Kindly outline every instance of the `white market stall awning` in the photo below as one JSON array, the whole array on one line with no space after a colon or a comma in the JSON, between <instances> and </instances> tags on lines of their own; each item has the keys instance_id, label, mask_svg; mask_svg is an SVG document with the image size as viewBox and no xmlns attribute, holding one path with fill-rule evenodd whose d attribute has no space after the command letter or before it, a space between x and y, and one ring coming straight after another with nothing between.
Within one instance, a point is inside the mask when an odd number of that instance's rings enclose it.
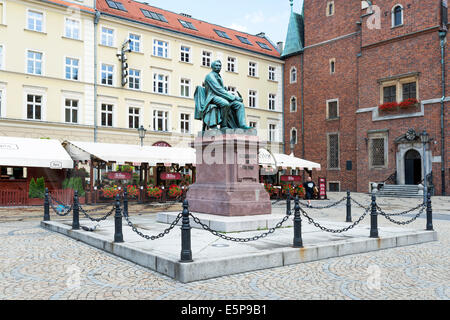
<instances>
[{"instance_id":1,"label":"white market stall awning","mask_svg":"<svg viewBox=\"0 0 450 320\"><path fill-rule=\"evenodd\" d=\"M24 138L0 136L0 166L31 167L39 167L55 169L72 169L74 166L73 161L69 155L58 140Z\"/></svg>"},{"instance_id":2,"label":"white market stall awning","mask_svg":"<svg viewBox=\"0 0 450 320\"><path fill-rule=\"evenodd\" d=\"M266 149L263 148L259 150L259 164L265 167L292 168L290 169L304 169L313 170L311 169L321 170L321 166L320 164L309 161L295 157L292 155L273 153L273 154Z\"/></svg>"},{"instance_id":3,"label":"white market stall awning","mask_svg":"<svg viewBox=\"0 0 450 320\"><path fill-rule=\"evenodd\" d=\"M64 144L67 151L74 160L87 161L93 157L108 163L114 162L118 164L133 163L147 163L151 166L155 166L160 163L165 164L176 164L183 166L190 164L195 164L195 149L191 148L183 148L146 146L123 144L114 144L87 142L69 141L65 141Z\"/></svg>"}]
</instances>

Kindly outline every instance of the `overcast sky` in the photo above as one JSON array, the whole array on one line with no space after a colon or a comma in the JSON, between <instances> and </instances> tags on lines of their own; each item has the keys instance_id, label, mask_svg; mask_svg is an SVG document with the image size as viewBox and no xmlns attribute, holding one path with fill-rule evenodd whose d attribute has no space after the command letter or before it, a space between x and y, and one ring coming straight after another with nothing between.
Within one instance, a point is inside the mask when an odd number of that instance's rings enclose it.
<instances>
[{"instance_id":1,"label":"overcast sky","mask_svg":"<svg viewBox=\"0 0 450 320\"><path fill-rule=\"evenodd\" d=\"M146 2L151 5L177 13L184 13L189 14L194 18L252 34L263 32L275 43L279 41L285 42L290 12L289 0L183 0L136 0L140 2ZM300 14L303 0L294 0L294 10Z\"/></svg>"}]
</instances>

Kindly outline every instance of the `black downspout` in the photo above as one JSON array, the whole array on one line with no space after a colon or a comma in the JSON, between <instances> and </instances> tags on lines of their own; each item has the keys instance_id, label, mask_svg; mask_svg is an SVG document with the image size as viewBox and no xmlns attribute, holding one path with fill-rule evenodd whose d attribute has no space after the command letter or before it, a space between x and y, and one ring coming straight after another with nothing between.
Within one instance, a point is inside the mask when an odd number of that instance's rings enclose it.
<instances>
[{"instance_id":1,"label":"black downspout","mask_svg":"<svg viewBox=\"0 0 450 320\"><path fill-rule=\"evenodd\" d=\"M305 159L305 140L304 133L305 135L304 118L304 52L302 52L301 55L301 109L302 109L301 114L301 118L302 146L302 159Z\"/></svg>"},{"instance_id":2,"label":"black downspout","mask_svg":"<svg viewBox=\"0 0 450 320\"><path fill-rule=\"evenodd\" d=\"M445 43L447 31L444 30L439 31L441 52L441 64L442 72L441 70L442 76L441 81L442 87L441 110L440 120L441 130L441 170L442 192L442 196L446 196L445 164L446 164L445 151L445 130L444 125L445 109L446 87L445 80L446 82L445 65Z\"/></svg>"}]
</instances>

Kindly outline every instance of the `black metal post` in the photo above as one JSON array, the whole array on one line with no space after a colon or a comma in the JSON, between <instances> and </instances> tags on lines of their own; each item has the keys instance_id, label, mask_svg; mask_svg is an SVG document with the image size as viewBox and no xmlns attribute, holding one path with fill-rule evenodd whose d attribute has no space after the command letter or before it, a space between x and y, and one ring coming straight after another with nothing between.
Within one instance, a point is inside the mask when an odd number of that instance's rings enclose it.
<instances>
[{"instance_id":1,"label":"black metal post","mask_svg":"<svg viewBox=\"0 0 450 320\"><path fill-rule=\"evenodd\" d=\"M346 212L346 222L352 222L351 209L351 208L350 191L347 191L347 195Z\"/></svg>"},{"instance_id":2,"label":"black metal post","mask_svg":"<svg viewBox=\"0 0 450 320\"><path fill-rule=\"evenodd\" d=\"M287 197L286 208L286 215L291 215L291 203L290 192Z\"/></svg>"},{"instance_id":3,"label":"black metal post","mask_svg":"<svg viewBox=\"0 0 450 320\"><path fill-rule=\"evenodd\" d=\"M371 219L370 234L370 238L379 238L378 232L377 219L377 215L378 217L377 211L376 198L374 194L372 194L371 213Z\"/></svg>"},{"instance_id":4,"label":"black metal post","mask_svg":"<svg viewBox=\"0 0 450 320\"><path fill-rule=\"evenodd\" d=\"M45 188L44 208L44 221L50 221L49 203L49 193L48 188Z\"/></svg>"},{"instance_id":5,"label":"black metal post","mask_svg":"<svg viewBox=\"0 0 450 320\"><path fill-rule=\"evenodd\" d=\"M73 213L73 217L72 230L78 230L80 229L79 216L79 205L78 196L78 192L76 189L74 193Z\"/></svg>"},{"instance_id":6,"label":"black metal post","mask_svg":"<svg viewBox=\"0 0 450 320\"><path fill-rule=\"evenodd\" d=\"M302 236L301 231L301 225L302 219L301 221L300 208L299 199L298 194L295 199L295 204L294 211L295 209L294 220L294 232L293 247L296 248L303 248Z\"/></svg>"},{"instance_id":7,"label":"black metal post","mask_svg":"<svg viewBox=\"0 0 450 320\"><path fill-rule=\"evenodd\" d=\"M187 200L186 199L183 203L182 221L181 234L181 244L182 248L181 253L181 258L180 262L184 263L193 262L192 256L191 243L191 229L189 217L189 208L188 210L189 205Z\"/></svg>"},{"instance_id":8,"label":"black metal post","mask_svg":"<svg viewBox=\"0 0 450 320\"><path fill-rule=\"evenodd\" d=\"M431 231L433 231L432 214L432 207L431 194L429 191L427 194L427 204L426 211L427 219L426 230Z\"/></svg>"},{"instance_id":9,"label":"black metal post","mask_svg":"<svg viewBox=\"0 0 450 320\"><path fill-rule=\"evenodd\" d=\"M116 195L116 201L115 205L116 209L115 218L115 225L114 242L117 243L122 243L124 242L123 238L122 227L122 216L120 206L120 200L119 195Z\"/></svg>"},{"instance_id":10,"label":"black metal post","mask_svg":"<svg viewBox=\"0 0 450 320\"><path fill-rule=\"evenodd\" d=\"M123 205L124 209L123 215L128 217L128 194L126 188L124 191L123 201Z\"/></svg>"}]
</instances>

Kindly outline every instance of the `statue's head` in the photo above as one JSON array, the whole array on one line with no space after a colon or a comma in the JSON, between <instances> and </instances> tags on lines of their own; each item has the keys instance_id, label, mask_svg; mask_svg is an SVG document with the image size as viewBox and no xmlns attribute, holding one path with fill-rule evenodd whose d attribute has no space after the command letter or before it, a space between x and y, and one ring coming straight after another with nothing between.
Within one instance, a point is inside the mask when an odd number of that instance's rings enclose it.
<instances>
[{"instance_id":1,"label":"statue's head","mask_svg":"<svg viewBox=\"0 0 450 320\"><path fill-rule=\"evenodd\" d=\"M217 61L212 62L211 66L212 70L218 73L220 73L222 66L222 64L220 60L215 60Z\"/></svg>"}]
</instances>

